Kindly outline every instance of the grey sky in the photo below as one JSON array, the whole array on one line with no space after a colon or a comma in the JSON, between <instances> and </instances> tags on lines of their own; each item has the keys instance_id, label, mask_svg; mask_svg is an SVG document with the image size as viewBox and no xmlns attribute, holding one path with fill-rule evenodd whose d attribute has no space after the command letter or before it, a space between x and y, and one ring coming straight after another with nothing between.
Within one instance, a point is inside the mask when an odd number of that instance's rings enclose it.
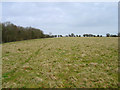
<instances>
[{"instance_id":1,"label":"grey sky","mask_svg":"<svg viewBox=\"0 0 120 90\"><path fill-rule=\"evenodd\" d=\"M47 33L52 32L52 34L59 34L66 35L71 33L80 34L88 33L99 34L105 35L106 33L117 34L118 30L118 3L116 2L109 2L103 3L99 2L95 3L91 2L81 2L77 3L69 2L55 2L57 3L51 2L44 2L46 3L41 2L31 3L33 2L28 2L24 3L20 2L12 3L14 2L9 3L7 2L5 3L6 2L2 3L2 22L9 21L17 25L24 26L24 27L29 26L30 26L41 29L43 32L49 34Z\"/></svg>"}]
</instances>

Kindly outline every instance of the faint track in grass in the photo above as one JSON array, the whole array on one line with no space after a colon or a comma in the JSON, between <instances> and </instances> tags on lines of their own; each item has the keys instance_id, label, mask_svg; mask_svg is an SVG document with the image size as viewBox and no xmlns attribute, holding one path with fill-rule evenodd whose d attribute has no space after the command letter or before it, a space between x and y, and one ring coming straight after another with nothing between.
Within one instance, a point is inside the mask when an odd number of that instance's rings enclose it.
<instances>
[{"instance_id":1,"label":"faint track in grass","mask_svg":"<svg viewBox=\"0 0 120 90\"><path fill-rule=\"evenodd\" d=\"M39 52L43 49L48 45L50 44L47 44L45 45L32 54L31 54L27 60L25 60L25 62L20 63L20 65L9 72L3 74L3 77L8 76L6 75L12 76L12 79L15 79L16 77L16 76L13 78L13 74L18 70L19 70L21 66L22 66L26 63L30 61L32 57L34 57L39 54ZM11 77L10 78L6 78L5 81L7 81L11 80ZM18 76L17 75L17 77L18 77Z\"/></svg>"}]
</instances>

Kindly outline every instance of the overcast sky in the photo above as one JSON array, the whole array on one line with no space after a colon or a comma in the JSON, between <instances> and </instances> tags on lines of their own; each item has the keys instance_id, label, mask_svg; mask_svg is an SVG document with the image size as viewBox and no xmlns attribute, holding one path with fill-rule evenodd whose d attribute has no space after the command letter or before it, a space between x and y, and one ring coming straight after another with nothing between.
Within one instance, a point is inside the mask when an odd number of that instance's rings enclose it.
<instances>
[{"instance_id":1,"label":"overcast sky","mask_svg":"<svg viewBox=\"0 0 120 90\"><path fill-rule=\"evenodd\" d=\"M59 34L66 35L71 33L80 34L89 33L96 34L100 34L105 35L106 33L117 34L118 30L118 3L116 2L107 2L102 3L100 2L96 3L90 2L80 2L76 3L70 2L44 2L46 3L40 2L33 3L31 2L23 2L25 3L19 2L14 3L12 2L5 2L3 3L2 4L2 22L9 21L14 24L16 25L23 26L25 27L30 26L41 29L44 33L48 34L50 32L53 34Z\"/></svg>"}]
</instances>

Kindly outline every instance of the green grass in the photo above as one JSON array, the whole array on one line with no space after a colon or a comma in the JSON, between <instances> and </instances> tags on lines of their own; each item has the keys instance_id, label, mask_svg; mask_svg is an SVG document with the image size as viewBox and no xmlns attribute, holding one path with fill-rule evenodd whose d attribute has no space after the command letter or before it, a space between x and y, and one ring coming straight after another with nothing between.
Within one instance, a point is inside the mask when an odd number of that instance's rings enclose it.
<instances>
[{"instance_id":1,"label":"green grass","mask_svg":"<svg viewBox=\"0 0 120 90\"><path fill-rule=\"evenodd\" d=\"M77 88L117 88L118 84L118 38L108 37L109 38L103 37L99 37L101 38L95 37L91 38L77 37L69 37L65 38L58 38L38 39L21 41L2 44L2 75L3 79L2 80L2 87L5 88Z\"/></svg>"}]
</instances>

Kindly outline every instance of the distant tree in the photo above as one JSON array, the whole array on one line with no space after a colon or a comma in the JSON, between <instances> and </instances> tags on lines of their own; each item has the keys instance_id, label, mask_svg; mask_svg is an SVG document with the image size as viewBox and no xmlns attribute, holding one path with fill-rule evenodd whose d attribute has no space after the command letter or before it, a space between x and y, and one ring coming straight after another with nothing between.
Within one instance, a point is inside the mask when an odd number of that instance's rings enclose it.
<instances>
[{"instance_id":1,"label":"distant tree","mask_svg":"<svg viewBox=\"0 0 120 90\"><path fill-rule=\"evenodd\" d=\"M111 33L110 37L117 37L117 35L112 35Z\"/></svg>"},{"instance_id":2,"label":"distant tree","mask_svg":"<svg viewBox=\"0 0 120 90\"><path fill-rule=\"evenodd\" d=\"M83 34L83 38L84 37L87 35Z\"/></svg>"},{"instance_id":3,"label":"distant tree","mask_svg":"<svg viewBox=\"0 0 120 90\"><path fill-rule=\"evenodd\" d=\"M70 37L71 37L70 33L69 36Z\"/></svg>"},{"instance_id":4,"label":"distant tree","mask_svg":"<svg viewBox=\"0 0 120 90\"><path fill-rule=\"evenodd\" d=\"M78 36L81 37L81 35Z\"/></svg>"},{"instance_id":5,"label":"distant tree","mask_svg":"<svg viewBox=\"0 0 120 90\"><path fill-rule=\"evenodd\" d=\"M86 34L86 37L89 37L89 34Z\"/></svg>"},{"instance_id":6,"label":"distant tree","mask_svg":"<svg viewBox=\"0 0 120 90\"><path fill-rule=\"evenodd\" d=\"M54 35L54 37L57 37L57 35Z\"/></svg>"},{"instance_id":7,"label":"distant tree","mask_svg":"<svg viewBox=\"0 0 120 90\"><path fill-rule=\"evenodd\" d=\"M107 32L106 37L110 37L110 34L108 33Z\"/></svg>"},{"instance_id":8,"label":"distant tree","mask_svg":"<svg viewBox=\"0 0 120 90\"><path fill-rule=\"evenodd\" d=\"M96 35L92 36L95 37L96 37Z\"/></svg>"},{"instance_id":9,"label":"distant tree","mask_svg":"<svg viewBox=\"0 0 120 90\"><path fill-rule=\"evenodd\" d=\"M99 37L99 35L96 36Z\"/></svg>"},{"instance_id":10,"label":"distant tree","mask_svg":"<svg viewBox=\"0 0 120 90\"><path fill-rule=\"evenodd\" d=\"M79 37L77 34L76 37Z\"/></svg>"},{"instance_id":11,"label":"distant tree","mask_svg":"<svg viewBox=\"0 0 120 90\"><path fill-rule=\"evenodd\" d=\"M102 37L102 35L99 36Z\"/></svg>"},{"instance_id":12,"label":"distant tree","mask_svg":"<svg viewBox=\"0 0 120 90\"><path fill-rule=\"evenodd\" d=\"M88 34L88 37L92 37L93 35L92 34Z\"/></svg>"},{"instance_id":13,"label":"distant tree","mask_svg":"<svg viewBox=\"0 0 120 90\"><path fill-rule=\"evenodd\" d=\"M64 36L67 37L68 37L68 35Z\"/></svg>"},{"instance_id":14,"label":"distant tree","mask_svg":"<svg viewBox=\"0 0 120 90\"><path fill-rule=\"evenodd\" d=\"M71 37L75 37L74 33L71 33Z\"/></svg>"},{"instance_id":15,"label":"distant tree","mask_svg":"<svg viewBox=\"0 0 120 90\"><path fill-rule=\"evenodd\" d=\"M60 37L63 37L61 34Z\"/></svg>"}]
</instances>

